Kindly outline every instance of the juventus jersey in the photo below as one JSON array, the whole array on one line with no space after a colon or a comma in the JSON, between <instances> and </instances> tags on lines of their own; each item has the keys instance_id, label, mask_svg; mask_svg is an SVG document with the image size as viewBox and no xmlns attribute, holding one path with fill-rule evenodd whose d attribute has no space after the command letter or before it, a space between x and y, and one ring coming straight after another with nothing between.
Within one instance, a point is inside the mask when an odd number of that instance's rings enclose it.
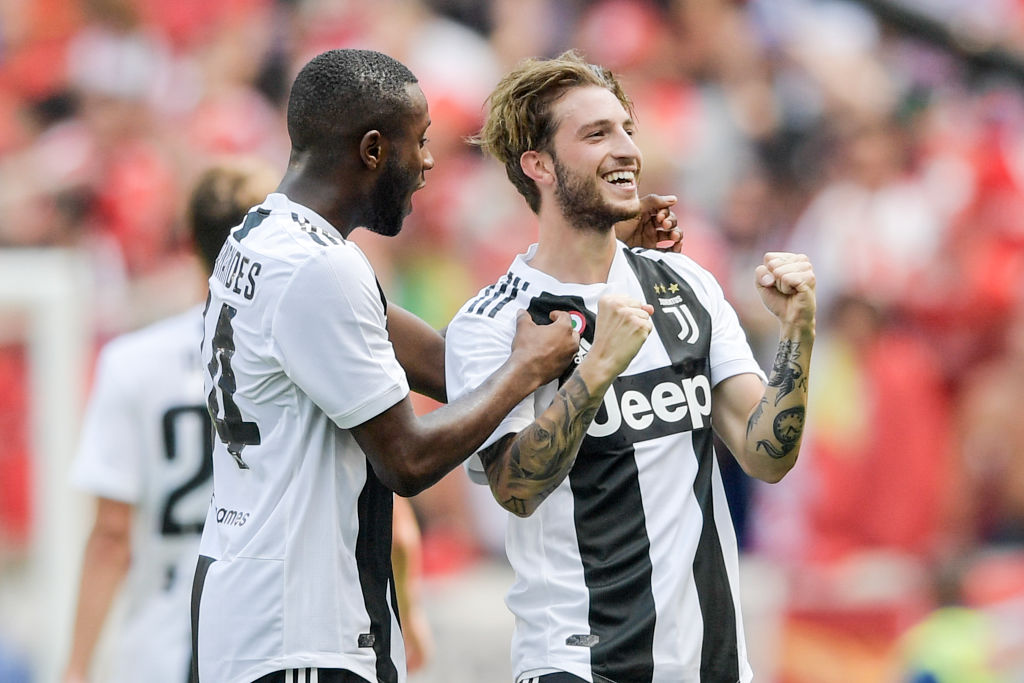
<instances>
[{"instance_id":1,"label":"juventus jersey","mask_svg":"<svg viewBox=\"0 0 1024 683\"><path fill-rule=\"evenodd\" d=\"M205 405L199 359L202 317L198 307L112 341L102 349L72 472L72 484L92 494L133 505L132 560L122 586L123 620L116 625L109 680L116 683L146 680L158 683L186 683L190 650L188 607L200 533L210 498L212 466L210 422Z\"/></svg>"},{"instance_id":2,"label":"juventus jersey","mask_svg":"<svg viewBox=\"0 0 1024 683\"><path fill-rule=\"evenodd\" d=\"M384 411L407 396L409 386L388 338L384 299L372 269L362 252L320 216L280 194L271 194L262 205L252 210L224 244L211 278L202 349L208 405L217 435L214 447L214 493L201 543L193 597L193 619L197 620L198 676L203 683L246 683L273 671L311 667L348 669L368 680L390 683L405 680L405 655L397 620L390 565L392 492L379 481L349 430Z\"/></svg>"},{"instance_id":3,"label":"juventus jersey","mask_svg":"<svg viewBox=\"0 0 1024 683\"><path fill-rule=\"evenodd\" d=\"M684 255L629 249L620 244L605 284L565 284L529 266L537 245L516 258L505 276L464 305L448 328L446 364L448 395L453 399L480 385L509 355L519 309L526 309L537 323L547 322L551 310L568 310L581 337L578 363L592 344L599 297L606 292L625 294L654 305L654 330L626 370L614 381L584 439L571 473L529 518L510 516L505 545L517 578L505 600L517 619L511 651L517 680L562 670L596 683L734 682L751 680L739 610L736 542L712 444L711 389L719 382L739 373L763 374L755 362L735 314L712 276ZM551 404L559 382L552 382L521 402L482 446L523 429ZM487 483L478 454L466 462L472 480Z\"/></svg>"}]
</instances>

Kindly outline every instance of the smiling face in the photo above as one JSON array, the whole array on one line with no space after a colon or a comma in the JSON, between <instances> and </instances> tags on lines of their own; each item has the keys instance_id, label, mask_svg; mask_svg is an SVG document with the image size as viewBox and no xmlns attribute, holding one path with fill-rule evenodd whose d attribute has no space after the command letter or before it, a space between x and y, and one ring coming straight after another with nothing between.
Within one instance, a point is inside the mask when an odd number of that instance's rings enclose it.
<instances>
[{"instance_id":1,"label":"smiling face","mask_svg":"<svg viewBox=\"0 0 1024 683\"><path fill-rule=\"evenodd\" d=\"M554 196L564 217L579 229L606 231L615 223L636 216L640 209L637 185L643 158L633 139L635 126L629 114L613 93L599 85L571 88L553 104L552 113L557 126L549 152L553 160L556 180Z\"/></svg>"},{"instance_id":2,"label":"smiling face","mask_svg":"<svg viewBox=\"0 0 1024 683\"><path fill-rule=\"evenodd\" d=\"M389 151L380 174L371 191L370 212L366 227L373 232L387 236L394 236L400 232L404 219L412 210L412 194L425 185L425 172L433 167L434 161L426 145L426 131L430 124L430 118L426 100L420 88L411 83L408 87L410 105L395 134L389 137Z\"/></svg>"}]
</instances>

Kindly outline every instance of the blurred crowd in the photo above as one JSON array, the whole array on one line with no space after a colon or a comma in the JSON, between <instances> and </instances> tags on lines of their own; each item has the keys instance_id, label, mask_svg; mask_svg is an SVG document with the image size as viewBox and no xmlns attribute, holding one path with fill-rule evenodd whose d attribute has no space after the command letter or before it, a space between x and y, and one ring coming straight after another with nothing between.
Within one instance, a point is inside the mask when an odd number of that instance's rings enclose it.
<instances>
[{"instance_id":1,"label":"blurred crowd","mask_svg":"<svg viewBox=\"0 0 1024 683\"><path fill-rule=\"evenodd\" d=\"M72 247L88 254L93 266L95 344L193 303L201 290L182 230L183 198L194 178L214 160L235 154L261 158L283 170L289 152L283 110L293 73L317 52L334 47L368 47L394 55L416 73L431 106L430 146L437 163L398 239L352 234L371 258L388 296L441 329L464 301L502 273L513 256L535 240L535 219L497 165L463 142L480 125L483 101L502 73L524 56L554 55L570 46L619 73L637 108L643 191L677 195L685 251L720 278L765 368L773 362L777 327L754 293L753 270L767 249L808 253L817 270L819 311L810 418L801 462L782 484L755 486L725 457L721 461L742 546L785 577L784 624L773 665L780 681L879 680L897 648L905 668L935 655L940 636L919 633L962 609L992 620L1006 640L977 665L1024 675L1024 634L998 626L1024 614L1024 459L1024 265L1024 2L1013 0L141 0L25 0L0 2L0 248ZM26 360L18 319L0 315L0 559L17 554L31 535ZM457 471L414 501L423 527L426 572L445 574L501 549L501 519L495 506ZM818 665L839 657L848 664L832 679Z\"/></svg>"}]
</instances>

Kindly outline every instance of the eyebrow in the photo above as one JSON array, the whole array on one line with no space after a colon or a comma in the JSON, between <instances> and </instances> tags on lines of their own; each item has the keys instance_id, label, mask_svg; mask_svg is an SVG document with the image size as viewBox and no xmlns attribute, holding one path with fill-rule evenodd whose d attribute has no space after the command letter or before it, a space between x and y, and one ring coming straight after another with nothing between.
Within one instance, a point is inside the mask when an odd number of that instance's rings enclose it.
<instances>
[{"instance_id":1,"label":"eyebrow","mask_svg":"<svg viewBox=\"0 0 1024 683\"><path fill-rule=\"evenodd\" d=\"M610 119L601 119L599 120L587 122L578 127L576 134L579 135L590 129L614 127L617 123ZM625 127L634 126L635 124L632 118L628 117L622 121L622 126Z\"/></svg>"}]
</instances>

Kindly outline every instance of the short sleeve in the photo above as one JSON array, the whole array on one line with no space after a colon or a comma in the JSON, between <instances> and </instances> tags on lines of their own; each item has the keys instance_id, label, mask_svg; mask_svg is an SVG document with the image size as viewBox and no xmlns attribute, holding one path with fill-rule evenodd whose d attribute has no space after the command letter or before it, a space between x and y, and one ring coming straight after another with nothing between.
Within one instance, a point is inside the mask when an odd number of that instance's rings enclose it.
<instances>
[{"instance_id":1,"label":"short sleeve","mask_svg":"<svg viewBox=\"0 0 1024 683\"><path fill-rule=\"evenodd\" d=\"M347 243L312 257L299 267L283 293L272 321L272 335L276 353L285 372L339 427L350 428L367 421L402 400L409 392L406 376L396 358L387 332L384 306L372 268L354 245Z\"/></svg>"},{"instance_id":2,"label":"short sleeve","mask_svg":"<svg viewBox=\"0 0 1024 683\"><path fill-rule=\"evenodd\" d=\"M95 495L132 504L138 503L143 491L141 454L143 438L139 431L144 426L136 410L137 403L130 390L127 374L131 371L124 354L120 353L116 341L105 346L99 357L94 384L86 409L77 452L72 466L71 483L77 488Z\"/></svg>"},{"instance_id":3,"label":"short sleeve","mask_svg":"<svg viewBox=\"0 0 1024 683\"><path fill-rule=\"evenodd\" d=\"M738 374L750 373L755 374L764 382L766 379L762 369L758 365L734 309L725 298L721 286L708 274L709 310L712 317L712 336L710 352L711 383L713 387L722 381Z\"/></svg>"},{"instance_id":4,"label":"short sleeve","mask_svg":"<svg viewBox=\"0 0 1024 683\"><path fill-rule=\"evenodd\" d=\"M459 314L448 326L445 339L446 345L446 385L448 400L453 401L478 388L509 358L514 329L501 327L501 320L470 314ZM529 395L510 412L481 446L478 452L486 448L505 435L517 433L532 423L536 416L534 395ZM472 481L479 484L488 484L478 455L474 454L464 464Z\"/></svg>"}]
</instances>

